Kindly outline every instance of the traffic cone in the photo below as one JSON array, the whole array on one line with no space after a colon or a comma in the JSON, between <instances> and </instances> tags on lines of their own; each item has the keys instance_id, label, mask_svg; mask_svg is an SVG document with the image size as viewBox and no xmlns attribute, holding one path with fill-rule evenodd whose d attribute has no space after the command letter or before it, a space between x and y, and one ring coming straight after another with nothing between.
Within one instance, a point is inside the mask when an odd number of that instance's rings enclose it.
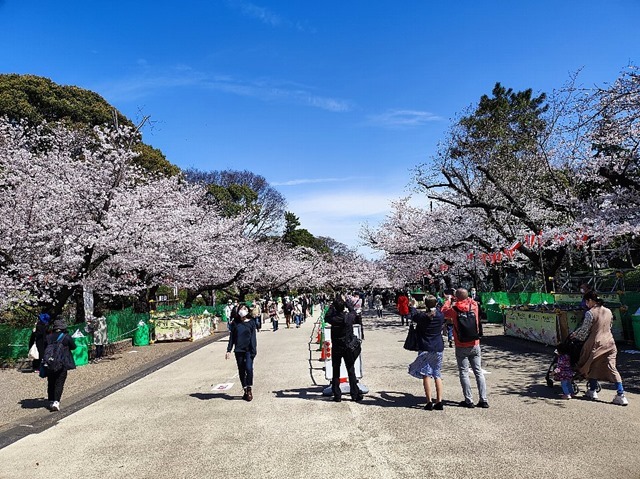
<instances>
[{"instance_id":1,"label":"traffic cone","mask_svg":"<svg viewBox=\"0 0 640 479\"><path fill-rule=\"evenodd\" d=\"M321 361L325 361L331 357L330 347L330 343L329 341L325 341L322 348L321 353L320 359Z\"/></svg>"},{"instance_id":2,"label":"traffic cone","mask_svg":"<svg viewBox=\"0 0 640 479\"><path fill-rule=\"evenodd\" d=\"M321 339L322 333L320 327L318 330L316 341L317 344L319 344L321 343Z\"/></svg>"}]
</instances>

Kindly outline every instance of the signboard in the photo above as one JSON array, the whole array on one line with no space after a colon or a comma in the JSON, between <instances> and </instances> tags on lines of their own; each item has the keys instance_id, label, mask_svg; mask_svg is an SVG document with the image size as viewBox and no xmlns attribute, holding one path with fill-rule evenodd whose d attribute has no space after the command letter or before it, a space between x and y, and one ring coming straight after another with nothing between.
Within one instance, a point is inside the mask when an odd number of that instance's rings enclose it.
<instances>
[{"instance_id":1,"label":"signboard","mask_svg":"<svg viewBox=\"0 0 640 479\"><path fill-rule=\"evenodd\" d=\"M580 293L576 294L558 293L554 295L554 302L557 304L573 304L577 306L581 304L583 297ZM619 295L616 293L605 293L603 294L598 294L598 297L604 301L604 305L608 307L607 305L618 305L621 303Z\"/></svg>"},{"instance_id":2,"label":"signboard","mask_svg":"<svg viewBox=\"0 0 640 479\"><path fill-rule=\"evenodd\" d=\"M325 360L325 378L330 381L332 380L333 376L333 372L331 356ZM354 366L356 377L359 379L363 377L362 366L362 352L356 360ZM347 378L347 371L343 360L342 362L340 372L340 378ZM358 324L353 326L354 334L356 337L361 338L361 326ZM330 324L325 327L325 337L328 342L330 342Z\"/></svg>"},{"instance_id":3,"label":"signboard","mask_svg":"<svg viewBox=\"0 0 640 479\"><path fill-rule=\"evenodd\" d=\"M156 341L185 340L191 339L191 322L189 317L183 317L175 316L168 318L155 320L155 333Z\"/></svg>"},{"instance_id":4,"label":"signboard","mask_svg":"<svg viewBox=\"0 0 640 479\"><path fill-rule=\"evenodd\" d=\"M505 309L505 334L511 336L522 338L549 345L557 345L560 341L557 324L558 317L555 312L542 312L522 310L513 310Z\"/></svg>"}]
</instances>

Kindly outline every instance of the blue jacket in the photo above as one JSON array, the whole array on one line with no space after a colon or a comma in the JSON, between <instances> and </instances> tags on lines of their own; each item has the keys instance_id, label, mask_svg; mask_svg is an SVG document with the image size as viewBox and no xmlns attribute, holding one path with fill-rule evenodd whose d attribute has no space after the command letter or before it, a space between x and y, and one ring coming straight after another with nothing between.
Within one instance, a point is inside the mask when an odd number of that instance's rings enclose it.
<instances>
[{"instance_id":1,"label":"blue jacket","mask_svg":"<svg viewBox=\"0 0 640 479\"><path fill-rule=\"evenodd\" d=\"M254 357L257 353L257 339L256 334L257 328L256 321L251 318L245 321L234 320L231 324L227 352L231 352L231 351L235 344L235 353L243 353L250 352Z\"/></svg>"},{"instance_id":2,"label":"blue jacket","mask_svg":"<svg viewBox=\"0 0 640 479\"><path fill-rule=\"evenodd\" d=\"M440 352L444 351L444 343L442 337L442 328L445 320L444 315L438 307L434 314L416 310L415 308L411 308L410 313L411 320L416 323L416 331L418 339L418 345L419 351L436 352Z\"/></svg>"}]
</instances>

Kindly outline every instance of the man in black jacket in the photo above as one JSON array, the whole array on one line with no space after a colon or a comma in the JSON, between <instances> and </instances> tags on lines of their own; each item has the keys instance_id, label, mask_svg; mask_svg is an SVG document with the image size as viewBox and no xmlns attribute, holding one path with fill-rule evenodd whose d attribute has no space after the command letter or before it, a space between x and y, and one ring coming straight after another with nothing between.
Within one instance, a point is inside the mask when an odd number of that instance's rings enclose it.
<instances>
[{"instance_id":1,"label":"man in black jacket","mask_svg":"<svg viewBox=\"0 0 640 479\"><path fill-rule=\"evenodd\" d=\"M340 387L340 369L342 360L344 359L350 386L350 394L353 400L358 402L363 400L363 396L359 388L355 372L355 361L359 355L359 351L353 352L346 346L352 341L354 336L353 329L353 322L356 315L352 308L346 313L347 305L341 295L337 294L325 316L325 321L331 325L332 369L332 382L333 400L340 403L342 393Z\"/></svg>"}]
</instances>

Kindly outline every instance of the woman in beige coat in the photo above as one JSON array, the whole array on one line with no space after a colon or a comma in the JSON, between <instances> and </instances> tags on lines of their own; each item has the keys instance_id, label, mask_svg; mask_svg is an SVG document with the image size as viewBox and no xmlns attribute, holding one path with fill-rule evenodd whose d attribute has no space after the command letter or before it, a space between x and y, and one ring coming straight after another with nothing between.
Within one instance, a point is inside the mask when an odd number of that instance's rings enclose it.
<instances>
[{"instance_id":1,"label":"woman in beige coat","mask_svg":"<svg viewBox=\"0 0 640 479\"><path fill-rule=\"evenodd\" d=\"M576 369L589 380L589 388L586 392L587 397L594 400L598 398L596 390L598 380L616 383L617 393L613 400L614 404L625 406L629 403L625 396L621 377L616 367L617 348L611 330L613 316L611 310L603 306L603 302L594 291L588 291L584 296L584 301L589 309L586 313L582 325L570 335L576 339L584 342Z\"/></svg>"}]
</instances>

